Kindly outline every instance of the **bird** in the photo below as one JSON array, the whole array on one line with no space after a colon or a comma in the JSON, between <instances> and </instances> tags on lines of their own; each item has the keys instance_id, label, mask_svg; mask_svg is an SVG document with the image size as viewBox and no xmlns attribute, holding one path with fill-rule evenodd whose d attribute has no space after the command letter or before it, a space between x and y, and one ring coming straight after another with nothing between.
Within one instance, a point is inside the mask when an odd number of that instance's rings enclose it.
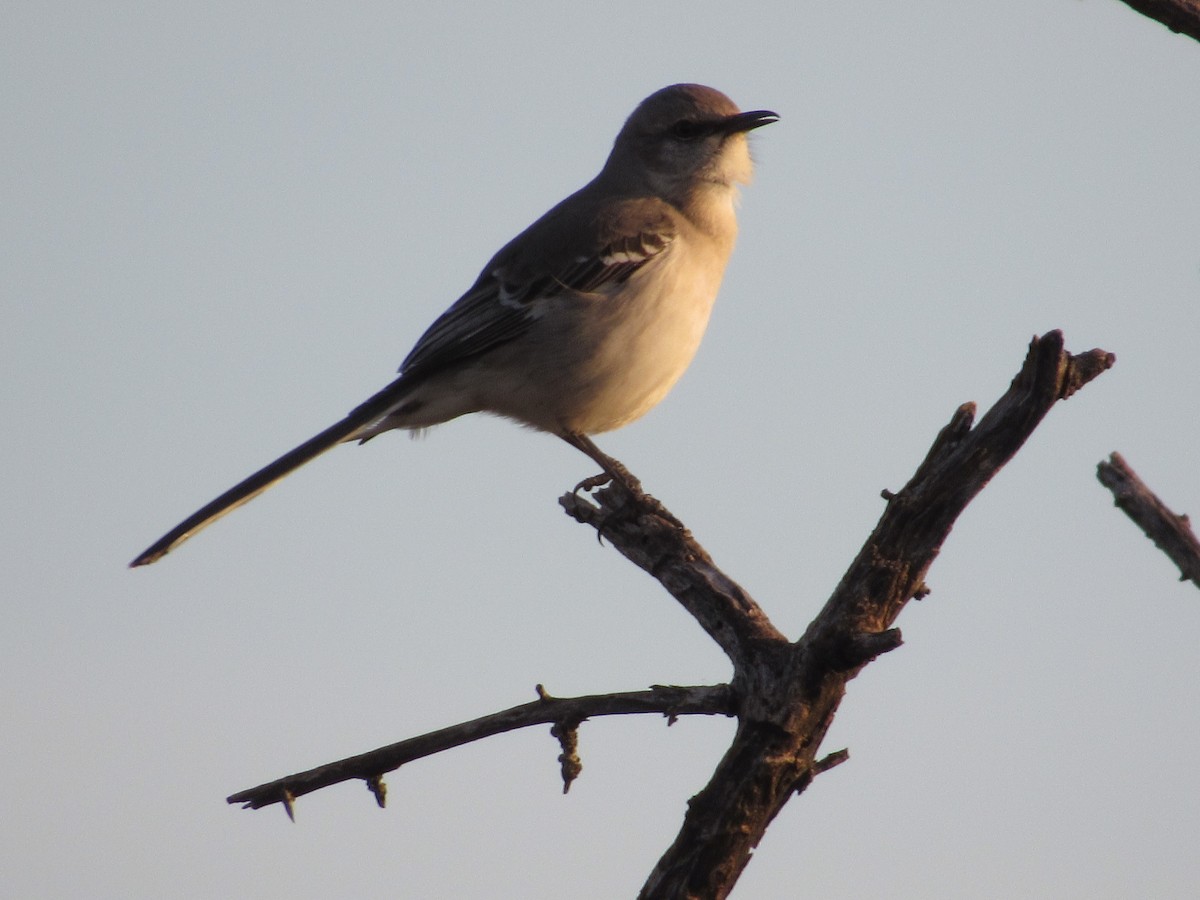
<instances>
[{"instance_id":1,"label":"bird","mask_svg":"<svg viewBox=\"0 0 1200 900\"><path fill-rule=\"evenodd\" d=\"M780 119L770 110L741 111L723 92L699 84L675 84L652 93L629 114L597 176L544 214L491 257L471 287L426 330L401 365L397 377L333 425L257 471L179 523L129 563L132 568L153 563L216 520L254 498L288 474L340 443L367 440L391 429L420 431L470 413L487 412L560 437L598 463L604 474L582 483L592 487L629 476L623 466L600 450L589 436L626 426L660 403L689 365L700 345L737 233L735 206L739 186L750 182L753 168L746 133Z\"/></svg>"}]
</instances>

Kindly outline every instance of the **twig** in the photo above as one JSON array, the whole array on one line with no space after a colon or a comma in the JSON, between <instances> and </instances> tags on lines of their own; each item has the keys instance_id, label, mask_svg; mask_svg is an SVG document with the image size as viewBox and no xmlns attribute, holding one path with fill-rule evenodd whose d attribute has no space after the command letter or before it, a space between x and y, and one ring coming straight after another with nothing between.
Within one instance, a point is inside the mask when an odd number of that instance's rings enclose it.
<instances>
[{"instance_id":1,"label":"twig","mask_svg":"<svg viewBox=\"0 0 1200 900\"><path fill-rule=\"evenodd\" d=\"M640 492L632 493L625 486L613 486L585 497L575 492L564 494L559 501L566 513L581 523L590 525L628 559L657 579L699 623L730 658L736 670L747 664L761 647L786 642L786 637L772 625L767 616L747 592L718 568L705 550L658 501Z\"/></svg>"},{"instance_id":2,"label":"twig","mask_svg":"<svg viewBox=\"0 0 1200 900\"><path fill-rule=\"evenodd\" d=\"M1115 503L1181 570L1180 580L1190 580L1200 588L1200 544L1191 528L1188 516L1175 514L1144 483L1119 453L1113 452L1109 460L1098 463L1097 477L1113 494Z\"/></svg>"},{"instance_id":3,"label":"twig","mask_svg":"<svg viewBox=\"0 0 1200 900\"><path fill-rule=\"evenodd\" d=\"M258 808L282 802L292 818L295 798L328 786L355 779L365 780L381 807L387 790L381 776L408 762L497 734L539 724L576 725L589 718L616 715L657 713L673 718L682 715L730 715L734 714L729 687L724 685L691 687L659 686L643 691L565 698L552 697L538 685L538 700L278 779L231 795L226 802L244 804L244 808Z\"/></svg>"}]
</instances>

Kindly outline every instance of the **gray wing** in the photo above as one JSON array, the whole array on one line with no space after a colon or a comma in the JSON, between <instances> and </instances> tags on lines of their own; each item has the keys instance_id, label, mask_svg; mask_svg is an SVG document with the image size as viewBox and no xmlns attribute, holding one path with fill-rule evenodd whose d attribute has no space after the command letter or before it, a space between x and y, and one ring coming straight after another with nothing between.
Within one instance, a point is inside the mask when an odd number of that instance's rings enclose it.
<instances>
[{"instance_id":1,"label":"gray wing","mask_svg":"<svg viewBox=\"0 0 1200 900\"><path fill-rule=\"evenodd\" d=\"M660 219L648 227L615 236L596 252L567 256L563 263L540 272L531 272L521 265L519 245L505 248L470 289L431 325L399 368L402 374L418 377L485 352L521 336L544 313L545 301L568 292L595 293L622 283L640 269L659 257L674 238L674 231Z\"/></svg>"}]
</instances>

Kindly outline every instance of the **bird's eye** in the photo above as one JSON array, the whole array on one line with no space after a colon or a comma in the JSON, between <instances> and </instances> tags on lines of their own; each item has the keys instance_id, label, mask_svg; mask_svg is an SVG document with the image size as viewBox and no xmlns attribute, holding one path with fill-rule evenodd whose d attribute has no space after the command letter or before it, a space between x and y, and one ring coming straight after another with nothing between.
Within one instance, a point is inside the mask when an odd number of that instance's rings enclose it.
<instances>
[{"instance_id":1,"label":"bird's eye","mask_svg":"<svg viewBox=\"0 0 1200 900\"><path fill-rule=\"evenodd\" d=\"M682 141L694 141L704 136L709 130L703 123L688 119L684 119L676 122L670 128L669 133L672 138Z\"/></svg>"}]
</instances>

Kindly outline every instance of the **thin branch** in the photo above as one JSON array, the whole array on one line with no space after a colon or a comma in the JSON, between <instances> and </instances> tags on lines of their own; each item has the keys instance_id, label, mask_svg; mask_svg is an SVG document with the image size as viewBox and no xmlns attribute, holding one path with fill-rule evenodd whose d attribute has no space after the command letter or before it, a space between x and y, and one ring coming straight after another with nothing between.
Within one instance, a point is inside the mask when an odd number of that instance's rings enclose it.
<instances>
[{"instance_id":1,"label":"thin branch","mask_svg":"<svg viewBox=\"0 0 1200 900\"><path fill-rule=\"evenodd\" d=\"M604 716L653 713L665 715L672 721L680 715L734 715L729 686L724 685L688 687L674 686L653 686L650 690L566 698L551 697L538 685L538 700L278 779L231 795L226 802L244 804L244 808L258 808L281 802L292 817L295 798L332 785L355 779L365 780L381 807L387 790L381 776L414 760L501 733L540 724L564 725L572 729L586 719Z\"/></svg>"},{"instance_id":2,"label":"thin branch","mask_svg":"<svg viewBox=\"0 0 1200 900\"><path fill-rule=\"evenodd\" d=\"M712 559L687 530L652 497L615 485L585 497L575 492L565 494L558 501L567 513L581 523L591 525L625 557L657 579L676 598L732 660L736 671L742 668L765 645L786 643L786 637L773 626L764 612L743 588L717 568Z\"/></svg>"},{"instance_id":3,"label":"thin branch","mask_svg":"<svg viewBox=\"0 0 1200 900\"><path fill-rule=\"evenodd\" d=\"M1098 464L1097 477L1113 494L1115 503L1181 570L1180 580L1190 580L1200 588L1200 544L1191 528L1188 516L1176 514L1152 492L1129 466L1120 454L1114 452L1109 459Z\"/></svg>"},{"instance_id":4,"label":"thin branch","mask_svg":"<svg viewBox=\"0 0 1200 900\"><path fill-rule=\"evenodd\" d=\"M1200 41L1200 0L1123 0L1126 4L1136 11L1163 24L1173 31Z\"/></svg>"}]
</instances>

